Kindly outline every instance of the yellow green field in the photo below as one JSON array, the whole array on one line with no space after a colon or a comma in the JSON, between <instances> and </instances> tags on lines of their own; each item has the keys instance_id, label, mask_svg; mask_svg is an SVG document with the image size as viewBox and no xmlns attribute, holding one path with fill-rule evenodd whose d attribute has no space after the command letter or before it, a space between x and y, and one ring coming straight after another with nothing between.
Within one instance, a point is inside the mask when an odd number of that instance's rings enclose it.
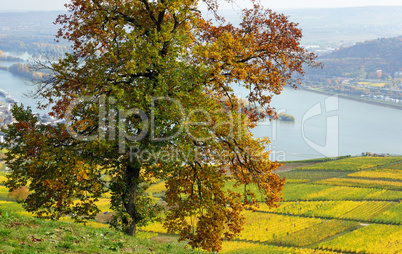
<instances>
[{"instance_id":1,"label":"yellow green field","mask_svg":"<svg viewBox=\"0 0 402 254\"><path fill-rule=\"evenodd\" d=\"M358 84L374 87L380 87L380 88L385 86L386 84L387 83L379 82L357 82Z\"/></svg>"},{"instance_id":2,"label":"yellow green field","mask_svg":"<svg viewBox=\"0 0 402 254\"><path fill-rule=\"evenodd\" d=\"M299 202L283 202L279 208L271 209L262 205L258 211L261 211L285 215L292 215L314 217L333 219L343 219L366 222L380 221L377 219L372 219L378 217L383 219L381 221L385 223L402 224L401 218L396 216L400 211L399 203L395 202L379 201L301 201ZM390 213L392 211L393 216L388 215L388 217L382 214ZM399 208L392 209L397 206Z\"/></svg>"},{"instance_id":3,"label":"yellow green field","mask_svg":"<svg viewBox=\"0 0 402 254\"><path fill-rule=\"evenodd\" d=\"M316 184L333 185L348 186L357 187L374 188L389 189L401 191L402 189L402 181L397 181L375 180L363 179L343 178L334 178L330 179L322 180L316 182Z\"/></svg>"},{"instance_id":4,"label":"yellow green field","mask_svg":"<svg viewBox=\"0 0 402 254\"><path fill-rule=\"evenodd\" d=\"M379 170L366 171L362 171L350 174L348 174L348 177L361 178L380 179L386 179L397 180L402 181L402 170L394 169L377 169Z\"/></svg>"},{"instance_id":5,"label":"yellow green field","mask_svg":"<svg viewBox=\"0 0 402 254\"><path fill-rule=\"evenodd\" d=\"M270 209L262 203L256 212L248 211L244 213L246 220L242 233L234 240L230 242L224 242L221 252L234 254L247 253L376 253L402 253L402 203L401 176L402 168L401 157L378 158L368 157L353 157L339 160L320 163L286 172L280 174L288 179L284 191L283 200L278 208ZM166 241L176 241L178 236L168 235L161 222L157 222L140 228L142 235L157 236ZM0 184L0 209L6 208L25 216L32 216L23 210L22 205L10 200L7 188ZM165 182L156 182L146 191L157 200L163 196L165 191ZM110 194L105 194L97 203L102 212L110 211ZM89 222L88 226L97 228L108 227L101 220ZM228 190L233 190L233 182L228 182L224 188ZM5 173L1 173L0 180L5 178ZM71 221L70 217L62 219L66 221Z\"/></svg>"},{"instance_id":6,"label":"yellow green field","mask_svg":"<svg viewBox=\"0 0 402 254\"><path fill-rule=\"evenodd\" d=\"M383 165L389 164L395 162L401 161L402 157L354 157L345 159L326 162L298 168L304 170L329 170L352 171L357 171L365 169L372 168Z\"/></svg>"},{"instance_id":7,"label":"yellow green field","mask_svg":"<svg viewBox=\"0 0 402 254\"><path fill-rule=\"evenodd\" d=\"M402 236L402 226L382 225L370 225L354 231L350 233L339 237L330 241L319 244L319 248L327 250L345 252L370 253L400 253L402 250L402 246L401 242Z\"/></svg>"}]
</instances>

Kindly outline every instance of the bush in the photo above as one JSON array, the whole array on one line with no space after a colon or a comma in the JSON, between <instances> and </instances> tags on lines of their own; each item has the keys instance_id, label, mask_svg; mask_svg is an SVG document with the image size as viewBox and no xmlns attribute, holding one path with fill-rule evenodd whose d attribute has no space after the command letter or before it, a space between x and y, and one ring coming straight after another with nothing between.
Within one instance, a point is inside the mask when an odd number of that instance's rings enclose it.
<instances>
[{"instance_id":1,"label":"bush","mask_svg":"<svg viewBox=\"0 0 402 254\"><path fill-rule=\"evenodd\" d=\"M30 194L27 187L25 186L21 187L20 187L12 191L8 194L8 196L14 199L19 203L25 201L29 194Z\"/></svg>"}]
</instances>

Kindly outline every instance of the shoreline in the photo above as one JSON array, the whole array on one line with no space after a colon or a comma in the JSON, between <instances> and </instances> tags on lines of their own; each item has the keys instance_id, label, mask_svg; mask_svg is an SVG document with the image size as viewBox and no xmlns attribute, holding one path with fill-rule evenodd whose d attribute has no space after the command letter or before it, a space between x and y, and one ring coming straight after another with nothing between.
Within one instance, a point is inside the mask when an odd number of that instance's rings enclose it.
<instances>
[{"instance_id":1,"label":"shoreline","mask_svg":"<svg viewBox=\"0 0 402 254\"><path fill-rule=\"evenodd\" d=\"M370 101L348 96L347 95L330 93L331 92L319 91L315 90L307 89L303 87L298 87L298 89L300 89L304 91L320 94L327 95L338 95L339 98L355 101L368 104L390 108L400 110L402 110L402 106L398 106L384 103L376 101Z\"/></svg>"}]
</instances>

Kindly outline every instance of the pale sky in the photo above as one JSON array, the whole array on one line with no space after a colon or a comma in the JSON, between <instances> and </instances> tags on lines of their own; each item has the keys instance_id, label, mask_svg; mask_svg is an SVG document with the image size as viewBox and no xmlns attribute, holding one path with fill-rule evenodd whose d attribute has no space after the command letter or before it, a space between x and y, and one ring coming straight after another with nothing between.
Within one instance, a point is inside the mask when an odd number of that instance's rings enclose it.
<instances>
[{"instance_id":1,"label":"pale sky","mask_svg":"<svg viewBox=\"0 0 402 254\"><path fill-rule=\"evenodd\" d=\"M324 8L345 7L368 6L402 6L402 0L260 0L264 7L274 9L289 9L312 8ZM67 0L0 0L0 12L13 11L24 11L57 10L64 10L64 4L69 1ZM232 8L237 9L240 7L246 7L249 1L241 0L236 0L237 4L228 4L222 1L221 7L224 9L230 9Z\"/></svg>"}]
</instances>

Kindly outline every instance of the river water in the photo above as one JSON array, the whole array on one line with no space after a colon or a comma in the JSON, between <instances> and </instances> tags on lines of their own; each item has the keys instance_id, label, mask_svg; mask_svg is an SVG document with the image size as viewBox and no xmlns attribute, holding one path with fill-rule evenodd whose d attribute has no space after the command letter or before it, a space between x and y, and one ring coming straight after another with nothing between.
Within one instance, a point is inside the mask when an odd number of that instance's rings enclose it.
<instances>
[{"instance_id":1,"label":"river water","mask_svg":"<svg viewBox=\"0 0 402 254\"><path fill-rule=\"evenodd\" d=\"M402 110L393 109L340 98L299 90L285 89L281 95L274 97L272 104L277 110L293 115L297 120L293 123L280 121L264 122L254 129L253 133L258 137L271 137L271 159L283 161L290 160L297 160L344 155L358 155L364 152L402 154Z\"/></svg>"},{"instance_id":2,"label":"river water","mask_svg":"<svg viewBox=\"0 0 402 254\"><path fill-rule=\"evenodd\" d=\"M44 111L36 109L37 104L31 97L24 95L30 92L35 91L35 87L27 80L16 76L7 71L0 70L0 89L1 89L9 93L11 97L16 99L25 106L30 106L34 112L39 113L44 113ZM4 64L0 62L0 65L5 66L11 65L10 63ZM4 99L1 96L0 99Z\"/></svg>"},{"instance_id":3,"label":"river water","mask_svg":"<svg viewBox=\"0 0 402 254\"><path fill-rule=\"evenodd\" d=\"M324 95L300 90L296 90L288 88L283 91L281 95L274 97L272 104L278 111L293 115L296 119L295 123L280 121L270 121L262 122L252 131L256 137L268 137L272 140L270 146L266 148L271 151L271 159L280 161L297 160L343 155L358 155L364 152L402 154L402 110L393 109ZM35 89L25 80L15 76L6 71L0 70L0 88L8 92L12 97L17 99L26 106L30 106L34 112L44 113L36 109L36 103L32 98L26 97L22 94ZM239 90L238 95L244 98L244 94ZM10 63L0 63L4 66Z\"/></svg>"}]
</instances>

